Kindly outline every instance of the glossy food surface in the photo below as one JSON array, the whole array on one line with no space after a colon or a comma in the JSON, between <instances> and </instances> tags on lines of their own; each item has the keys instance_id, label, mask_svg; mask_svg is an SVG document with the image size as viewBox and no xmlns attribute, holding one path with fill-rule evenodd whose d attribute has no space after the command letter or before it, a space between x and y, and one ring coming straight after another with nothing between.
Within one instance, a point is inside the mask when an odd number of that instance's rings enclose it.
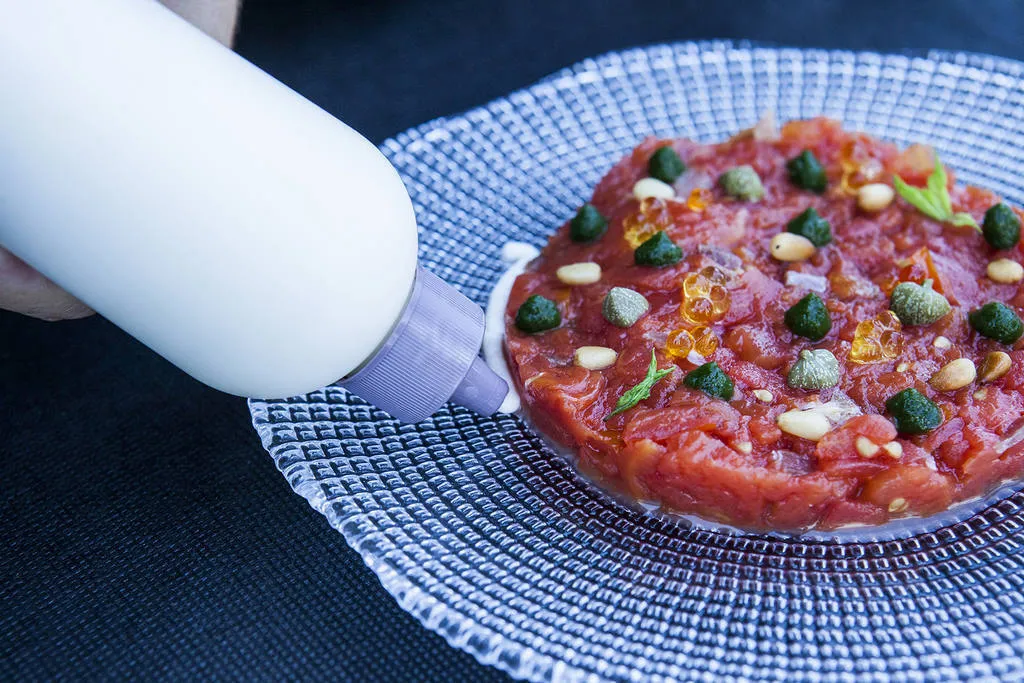
<instances>
[{"instance_id":1,"label":"glossy food surface","mask_svg":"<svg viewBox=\"0 0 1024 683\"><path fill-rule=\"evenodd\" d=\"M998 258L1021 259L1020 245L997 252L976 229L935 222L899 197L873 214L858 207L857 190L866 183L890 183L895 173L914 186L924 186L935 165L932 150L919 144L905 149L842 128L835 120L815 119L786 123L778 136L744 132L721 144L700 144L686 140L647 139L605 175L589 201L609 222L607 233L589 244L570 241L567 224L554 234L538 260L516 282L507 308L507 353L529 413L543 431L578 452L583 467L634 497L746 528L796 529L882 523L893 517L928 515L983 492L1024 469L1024 446L1008 441L1024 412L1024 350L980 335L968 322L968 313L994 300L1019 313L1024 301L1018 283L997 283L986 276L987 263ZM901 282L923 283L928 278L953 309L930 325L903 325L889 309L891 292ZM770 241L810 207L830 225L832 238L805 260L785 262L772 257ZM1013 362L1006 375L985 384L975 381L955 390L937 391L928 382L945 364L964 356L980 366L991 351L1006 351ZM924 435L898 434L886 400L911 387L939 406L943 422ZM669 144L686 164L686 171L673 182L676 199L635 199L631 188L647 175L651 153ZM803 350L828 349L840 363L839 384L817 391L789 387L786 376ZM785 322L786 311L813 292L825 302L832 326L818 342L793 333ZM652 309L627 329L612 326L601 315L602 301L612 287L633 288L649 301ZM523 301L537 293L557 303L563 321L557 330L525 335L510 324ZM953 212L966 212L979 223L1000 198L986 190L955 185L953 169L946 169ZM682 378L705 361L715 361L736 385L728 401L690 388ZM728 197L716 181L725 171L745 164L756 170L765 195L757 202ZM637 266L633 251L661 231L683 250L682 260L662 267ZM607 419L620 396L644 378L653 348L660 369L674 368L636 407ZM816 441L782 431L779 415L807 407L827 419L827 433ZM808 151L823 165L828 184L822 193L794 184L786 163ZM559 266L580 262L600 263L601 281L583 286L565 286L553 275ZM617 363L600 371L573 365L574 349L590 344L617 350Z\"/></svg>"}]
</instances>

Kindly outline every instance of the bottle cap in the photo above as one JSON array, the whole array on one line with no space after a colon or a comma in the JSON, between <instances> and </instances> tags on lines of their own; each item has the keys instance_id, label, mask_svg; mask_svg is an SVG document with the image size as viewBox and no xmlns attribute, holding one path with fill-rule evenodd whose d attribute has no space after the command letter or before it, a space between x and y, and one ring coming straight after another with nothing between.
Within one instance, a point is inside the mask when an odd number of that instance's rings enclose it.
<instances>
[{"instance_id":1,"label":"bottle cap","mask_svg":"<svg viewBox=\"0 0 1024 683\"><path fill-rule=\"evenodd\" d=\"M479 356L484 330L484 314L480 307L438 277L420 266L409 302L393 331L374 356L352 375L343 379L339 384L402 422L415 423L427 418L450 400L483 415L494 414L508 392L508 385L492 371Z\"/></svg>"}]
</instances>

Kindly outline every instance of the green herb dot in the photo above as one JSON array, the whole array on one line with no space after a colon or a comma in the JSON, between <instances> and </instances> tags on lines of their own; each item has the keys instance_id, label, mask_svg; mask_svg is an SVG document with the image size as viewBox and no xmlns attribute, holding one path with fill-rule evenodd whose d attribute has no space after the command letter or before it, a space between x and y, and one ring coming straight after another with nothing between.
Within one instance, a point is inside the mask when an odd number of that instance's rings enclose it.
<instances>
[{"instance_id":1,"label":"green herb dot","mask_svg":"<svg viewBox=\"0 0 1024 683\"><path fill-rule=\"evenodd\" d=\"M791 182L801 188L820 194L824 192L827 186L827 178L824 169L813 153L809 150L805 149L796 157L788 161L786 165Z\"/></svg>"},{"instance_id":2,"label":"green herb dot","mask_svg":"<svg viewBox=\"0 0 1024 683\"><path fill-rule=\"evenodd\" d=\"M743 165L728 170L721 175L718 182L721 188L730 196L746 201L757 201L763 198L764 194L763 186L760 178L756 171L749 165Z\"/></svg>"},{"instance_id":3,"label":"green herb dot","mask_svg":"<svg viewBox=\"0 0 1024 683\"><path fill-rule=\"evenodd\" d=\"M802 236L808 239L817 247L825 246L833 240L829 222L818 214L814 208L810 207L790 221L787 225L788 232Z\"/></svg>"},{"instance_id":4,"label":"green herb dot","mask_svg":"<svg viewBox=\"0 0 1024 683\"><path fill-rule=\"evenodd\" d=\"M724 371L714 362L709 362L698 367L687 374L682 383L688 387L702 392L712 397L727 401L733 397L734 391L734 383Z\"/></svg>"},{"instance_id":5,"label":"green herb dot","mask_svg":"<svg viewBox=\"0 0 1024 683\"><path fill-rule=\"evenodd\" d=\"M968 319L971 326L980 334L986 337L1008 345L1015 343L1024 333L1024 324L1012 309L1000 302L989 302L969 314Z\"/></svg>"},{"instance_id":6,"label":"green herb dot","mask_svg":"<svg viewBox=\"0 0 1024 683\"><path fill-rule=\"evenodd\" d=\"M685 164L675 150L669 146L664 146L655 151L649 159L648 168L648 172L650 176L669 184L673 183L677 178L685 172L686 168Z\"/></svg>"},{"instance_id":7,"label":"green herb dot","mask_svg":"<svg viewBox=\"0 0 1024 683\"><path fill-rule=\"evenodd\" d=\"M1012 209L1004 203L999 203L989 208L985 214L982 226L982 232L985 239L993 248L1003 250L1013 248L1020 240L1021 224L1020 220Z\"/></svg>"},{"instance_id":8,"label":"green herb dot","mask_svg":"<svg viewBox=\"0 0 1024 683\"><path fill-rule=\"evenodd\" d=\"M797 335L805 337L813 341L817 341L825 337L831 328L831 320L829 312L823 300L816 293L809 293L788 310L784 316L784 321L789 330Z\"/></svg>"},{"instance_id":9,"label":"green herb dot","mask_svg":"<svg viewBox=\"0 0 1024 683\"><path fill-rule=\"evenodd\" d=\"M557 307L554 302L540 295L535 294L526 299L517 312L515 320L516 327L522 331L530 334L542 332L558 327L561 322L561 317Z\"/></svg>"},{"instance_id":10,"label":"green herb dot","mask_svg":"<svg viewBox=\"0 0 1024 683\"><path fill-rule=\"evenodd\" d=\"M943 421L943 414L937 405L913 387L901 391L894 395L886 401L886 410L891 414L895 427L900 434L909 435L924 434L938 427Z\"/></svg>"},{"instance_id":11,"label":"green herb dot","mask_svg":"<svg viewBox=\"0 0 1024 683\"><path fill-rule=\"evenodd\" d=\"M890 303L890 308L903 325L911 326L920 325L929 325L937 321L950 312L951 306L942 294L932 289L932 279L926 279L922 285L911 282L904 282L897 285L892 292Z\"/></svg>"},{"instance_id":12,"label":"green herb dot","mask_svg":"<svg viewBox=\"0 0 1024 683\"><path fill-rule=\"evenodd\" d=\"M606 232L608 224L607 220L591 203L585 203L578 211L576 215L570 222L570 239L575 242L589 242L595 240Z\"/></svg>"},{"instance_id":13,"label":"green herb dot","mask_svg":"<svg viewBox=\"0 0 1024 683\"><path fill-rule=\"evenodd\" d=\"M682 250L663 232L658 232L640 245L634 252L634 260L636 265L643 266L662 267L674 264L682 259Z\"/></svg>"}]
</instances>

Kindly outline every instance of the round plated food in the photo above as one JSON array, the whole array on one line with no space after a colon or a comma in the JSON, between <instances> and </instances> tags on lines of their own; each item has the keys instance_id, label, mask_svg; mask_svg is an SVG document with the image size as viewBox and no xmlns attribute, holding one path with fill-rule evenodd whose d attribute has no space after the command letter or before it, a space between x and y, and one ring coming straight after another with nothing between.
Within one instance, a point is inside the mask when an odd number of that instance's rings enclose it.
<instances>
[{"instance_id":1,"label":"round plated food","mask_svg":"<svg viewBox=\"0 0 1024 683\"><path fill-rule=\"evenodd\" d=\"M751 529L799 530L883 523L892 518L930 515L1024 473L1024 327L1017 313L1023 305L1019 212L985 189L957 186L929 147L917 145L902 150L864 134L844 131L835 120L815 119L775 126L762 124L718 145L705 145L686 140L645 140L602 179L589 202L552 237L540 256L515 282L506 310L506 351L526 410L539 429L578 453L580 467L617 489L669 509Z\"/></svg>"}]
</instances>

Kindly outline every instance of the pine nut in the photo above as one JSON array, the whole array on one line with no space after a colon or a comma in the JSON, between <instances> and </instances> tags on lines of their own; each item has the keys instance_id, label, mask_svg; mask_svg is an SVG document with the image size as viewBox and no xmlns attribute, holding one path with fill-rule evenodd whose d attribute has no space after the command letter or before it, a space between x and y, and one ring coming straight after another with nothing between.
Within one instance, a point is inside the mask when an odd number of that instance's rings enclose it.
<instances>
[{"instance_id":1,"label":"pine nut","mask_svg":"<svg viewBox=\"0 0 1024 683\"><path fill-rule=\"evenodd\" d=\"M777 421L778 427L784 432L800 438L816 441L820 440L832 428L829 422L820 412L809 410L790 410L778 416Z\"/></svg>"},{"instance_id":2,"label":"pine nut","mask_svg":"<svg viewBox=\"0 0 1024 683\"><path fill-rule=\"evenodd\" d=\"M889 456L894 459L898 459L902 457L903 451L902 444L896 441L892 441L882 445L881 449Z\"/></svg>"},{"instance_id":3,"label":"pine nut","mask_svg":"<svg viewBox=\"0 0 1024 683\"><path fill-rule=\"evenodd\" d=\"M1012 363L1010 356L1001 350L987 353L978 372L979 378L982 383L986 383L994 381L1002 377L1010 370Z\"/></svg>"},{"instance_id":4,"label":"pine nut","mask_svg":"<svg viewBox=\"0 0 1024 683\"><path fill-rule=\"evenodd\" d=\"M636 199L641 200L648 198L671 199L675 198L675 191L672 186L662 181L655 178L648 177L637 181L633 187L633 194Z\"/></svg>"},{"instance_id":5,"label":"pine nut","mask_svg":"<svg viewBox=\"0 0 1024 683\"><path fill-rule=\"evenodd\" d=\"M890 503L888 507L888 512L900 512L905 511L908 507L907 501L903 498L894 498Z\"/></svg>"},{"instance_id":6,"label":"pine nut","mask_svg":"<svg viewBox=\"0 0 1024 683\"><path fill-rule=\"evenodd\" d=\"M858 191L857 201L859 208L864 211L872 213L880 211L884 209L890 205L894 198L894 191L890 186L882 183L873 183L862 186Z\"/></svg>"},{"instance_id":7,"label":"pine nut","mask_svg":"<svg viewBox=\"0 0 1024 683\"><path fill-rule=\"evenodd\" d=\"M752 443L748 441L744 441L742 442L737 442L734 446L737 451L744 454L750 454L752 451Z\"/></svg>"},{"instance_id":8,"label":"pine nut","mask_svg":"<svg viewBox=\"0 0 1024 683\"><path fill-rule=\"evenodd\" d=\"M753 390L752 394L760 401L765 403L769 403L773 401L774 395L770 391L762 389Z\"/></svg>"},{"instance_id":9,"label":"pine nut","mask_svg":"<svg viewBox=\"0 0 1024 683\"><path fill-rule=\"evenodd\" d=\"M905 362L902 362L897 365L896 370L898 373L902 373L906 372L909 368L909 364Z\"/></svg>"},{"instance_id":10,"label":"pine nut","mask_svg":"<svg viewBox=\"0 0 1024 683\"><path fill-rule=\"evenodd\" d=\"M1020 282L1024 277L1024 267L1020 264L1010 259L1002 258L990 262L987 267L987 274L990 279L998 283L1002 283L1006 284Z\"/></svg>"},{"instance_id":11,"label":"pine nut","mask_svg":"<svg viewBox=\"0 0 1024 683\"><path fill-rule=\"evenodd\" d=\"M574 354L574 364L589 370L600 370L605 369L613 365L617 359L617 352L610 348L598 346L585 346L577 348Z\"/></svg>"},{"instance_id":12,"label":"pine nut","mask_svg":"<svg viewBox=\"0 0 1024 683\"><path fill-rule=\"evenodd\" d=\"M930 378L929 383L935 391L953 391L969 385L975 380L977 374L974 362L967 358L959 358L948 363L944 366Z\"/></svg>"},{"instance_id":13,"label":"pine nut","mask_svg":"<svg viewBox=\"0 0 1024 683\"><path fill-rule=\"evenodd\" d=\"M582 262L563 266L557 269L556 276L560 282L569 285L584 285L598 282L601 278L601 268L599 264L590 262Z\"/></svg>"},{"instance_id":14,"label":"pine nut","mask_svg":"<svg viewBox=\"0 0 1024 683\"><path fill-rule=\"evenodd\" d=\"M857 451L860 456L869 459L875 457L881 448L865 436L858 436L854 443Z\"/></svg>"},{"instance_id":15,"label":"pine nut","mask_svg":"<svg viewBox=\"0 0 1024 683\"><path fill-rule=\"evenodd\" d=\"M943 336L937 336L933 342L933 346L940 349L948 349L952 347L952 342L947 338Z\"/></svg>"},{"instance_id":16,"label":"pine nut","mask_svg":"<svg viewBox=\"0 0 1024 683\"><path fill-rule=\"evenodd\" d=\"M987 389L983 388L974 392L972 396L976 400L984 400L987 396Z\"/></svg>"},{"instance_id":17,"label":"pine nut","mask_svg":"<svg viewBox=\"0 0 1024 683\"><path fill-rule=\"evenodd\" d=\"M787 262L803 261L811 257L815 251L815 246L809 239L793 233L783 232L774 236L770 243L771 256L777 260Z\"/></svg>"}]
</instances>

